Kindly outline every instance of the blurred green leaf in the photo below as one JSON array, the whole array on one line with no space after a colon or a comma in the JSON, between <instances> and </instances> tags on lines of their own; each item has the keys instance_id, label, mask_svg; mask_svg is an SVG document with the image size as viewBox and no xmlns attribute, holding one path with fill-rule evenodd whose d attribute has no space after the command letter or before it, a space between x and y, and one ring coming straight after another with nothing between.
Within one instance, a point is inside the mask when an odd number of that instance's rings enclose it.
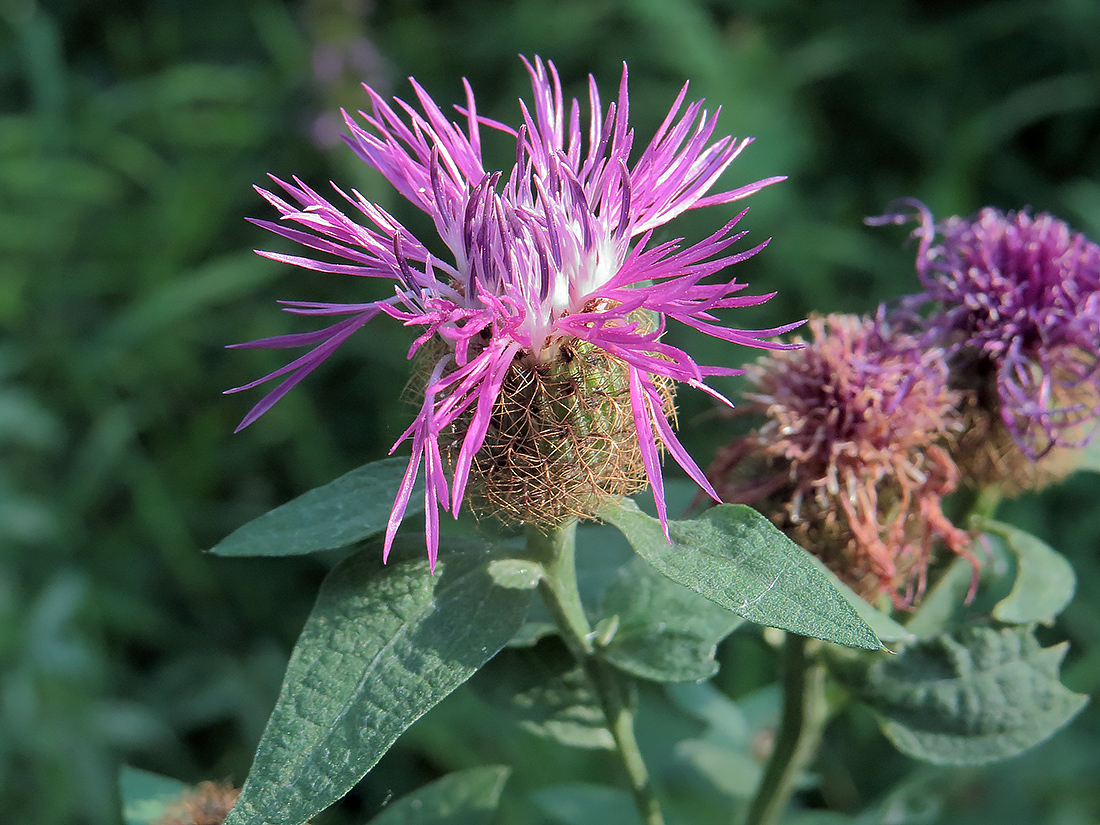
<instances>
[{"instance_id":1,"label":"blurred green leaf","mask_svg":"<svg viewBox=\"0 0 1100 825\"><path fill-rule=\"evenodd\" d=\"M972 526L1003 538L1007 547L1017 556L1017 568L1016 577L1011 592L993 607L993 616L1003 622L1016 624L1049 623L1069 605L1075 591L1076 579L1073 568L1064 557L1035 536L1006 524L979 518Z\"/></svg>"},{"instance_id":2,"label":"blurred green leaf","mask_svg":"<svg viewBox=\"0 0 1100 825\"><path fill-rule=\"evenodd\" d=\"M761 763L743 750L734 750L728 743L701 739L680 741L676 749L676 756L704 776L719 790L726 795L742 799L749 799L756 789L763 773Z\"/></svg>"},{"instance_id":3,"label":"blurred green leaf","mask_svg":"<svg viewBox=\"0 0 1100 825\"><path fill-rule=\"evenodd\" d=\"M166 327L208 311L211 306L245 296L255 291L259 285L272 280L279 274L279 268L251 251L240 251L214 258L193 270L165 283L149 296L136 301L101 330L101 340L115 346L133 347L163 332Z\"/></svg>"},{"instance_id":4,"label":"blurred green leaf","mask_svg":"<svg viewBox=\"0 0 1100 825\"><path fill-rule=\"evenodd\" d=\"M680 710L705 724L709 732L727 744L746 748L751 737L751 727L741 703L736 702L716 687L714 683L708 682L674 684L666 686L666 693ZM772 708L767 720L768 725L773 725L776 708Z\"/></svg>"},{"instance_id":5,"label":"blurred green leaf","mask_svg":"<svg viewBox=\"0 0 1100 825\"><path fill-rule=\"evenodd\" d=\"M123 766L119 773L119 789L123 807L123 820L125 825L152 825L164 819L172 805L179 803L190 786L178 780L128 766Z\"/></svg>"},{"instance_id":6,"label":"blurred green leaf","mask_svg":"<svg viewBox=\"0 0 1100 825\"><path fill-rule=\"evenodd\" d=\"M782 825L857 825L861 821L846 815L830 811L801 811L781 819Z\"/></svg>"},{"instance_id":7,"label":"blurred green leaf","mask_svg":"<svg viewBox=\"0 0 1100 825\"><path fill-rule=\"evenodd\" d=\"M503 651L490 662L472 682L473 689L491 705L504 711L524 729L538 736L555 740L565 745L580 748L610 749L614 747L614 741L606 726L606 719L595 690L586 676L560 642L552 639L529 648L510 648Z\"/></svg>"},{"instance_id":8,"label":"blurred green leaf","mask_svg":"<svg viewBox=\"0 0 1100 825\"><path fill-rule=\"evenodd\" d=\"M553 822L563 825L637 825L639 820L637 810L629 793L613 788L580 783L573 783L549 787L535 792L534 801L543 814Z\"/></svg>"},{"instance_id":9,"label":"blurred green leaf","mask_svg":"<svg viewBox=\"0 0 1100 825\"><path fill-rule=\"evenodd\" d=\"M370 825L482 825L489 822L498 805L500 796L511 769L503 766L487 766L449 774L388 805L378 816L371 820Z\"/></svg>"},{"instance_id":10,"label":"blurred green leaf","mask_svg":"<svg viewBox=\"0 0 1100 825\"><path fill-rule=\"evenodd\" d=\"M220 556L287 556L341 548L384 532L402 478L408 466L407 458L387 458L360 467L323 486L314 489L240 527L209 551ZM414 489L406 511L407 517L423 510L422 484L418 484Z\"/></svg>"},{"instance_id":11,"label":"blurred green leaf","mask_svg":"<svg viewBox=\"0 0 1100 825\"><path fill-rule=\"evenodd\" d=\"M948 770L925 768L911 773L886 793L883 798L873 803L852 821L858 825L938 825L943 822L943 797L945 786L952 782L965 784L969 778L966 773L953 768ZM945 776L949 771L950 779Z\"/></svg>"},{"instance_id":12,"label":"blurred green leaf","mask_svg":"<svg viewBox=\"0 0 1100 825\"><path fill-rule=\"evenodd\" d=\"M226 825L299 825L343 796L375 764L405 729L471 676L513 636L523 619L531 591L496 587L487 571L493 555L485 543L454 538L443 549L433 575L418 540L399 540L389 566L382 566L378 546L369 546L340 563L327 578L291 658L280 696L260 743L251 772Z\"/></svg>"},{"instance_id":13,"label":"blurred green leaf","mask_svg":"<svg viewBox=\"0 0 1100 825\"><path fill-rule=\"evenodd\" d=\"M605 617L617 616L617 629L600 654L614 665L641 678L663 682L699 681L714 675L719 670L714 658L717 644L734 630L742 620L694 591L671 580L637 556L620 569L608 588L602 605Z\"/></svg>"},{"instance_id":14,"label":"blurred green leaf","mask_svg":"<svg viewBox=\"0 0 1100 825\"><path fill-rule=\"evenodd\" d=\"M52 447L60 440L62 433L60 422L33 397L21 390L0 387L0 445L11 443L20 443L31 447L44 448Z\"/></svg>"},{"instance_id":15,"label":"blurred green leaf","mask_svg":"<svg viewBox=\"0 0 1100 825\"><path fill-rule=\"evenodd\" d=\"M44 543L59 536L58 523L55 514L44 501L22 495L10 489L8 480L0 475L0 538L7 542L12 540L32 544Z\"/></svg>"},{"instance_id":16,"label":"blurred green leaf","mask_svg":"<svg viewBox=\"0 0 1100 825\"><path fill-rule=\"evenodd\" d=\"M628 499L600 514L602 518L619 528L642 558L671 579L750 621L845 645L876 650L882 647L875 633L809 559L809 555L752 508L741 505L719 505L693 520L668 522L671 544L665 539L658 520L644 514Z\"/></svg>"},{"instance_id":17,"label":"blurred green leaf","mask_svg":"<svg viewBox=\"0 0 1100 825\"><path fill-rule=\"evenodd\" d=\"M937 635L953 625L966 608L965 601L973 582L973 567L968 560L960 557L952 561L936 583L922 598L915 613L905 625L905 629L918 638L927 638Z\"/></svg>"},{"instance_id":18,"label":"blurred green leaf","mask_svg":"<svg viewBox=\"0 0 1100 825\"><path fill-rule=\"evenodd\" d=\"M896 656L871 660L855 656L842 660L834 672L880 717L884 733L904 754L935 764L978 765L1016 755L1048 738L1077 714L1087 702L1087 697L1071 692L1059 682L1059 670L1067 645L1042 648L1029 627L970 626L945 635L908 645Z\"/></svg>"}]
</instances>

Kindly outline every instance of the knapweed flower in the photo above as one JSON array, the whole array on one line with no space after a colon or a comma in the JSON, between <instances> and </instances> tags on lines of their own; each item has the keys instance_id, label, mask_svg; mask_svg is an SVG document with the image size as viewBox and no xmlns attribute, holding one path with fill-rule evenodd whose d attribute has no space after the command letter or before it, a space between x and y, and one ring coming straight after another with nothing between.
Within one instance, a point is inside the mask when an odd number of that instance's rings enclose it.
<instances>
[{"instance_id":1,"label":"knapweed flower","mask_svg":"<svg viewBox=\"0 0 1100 825\"><path fill-rule=\"evenodd\" d=\"M960 477L947 448L962 427L956 412L961 394L949 388L943 351L922 346L918 338L892 331L881 316L874 319L835 315L809 319L811 338L804 349L765 356L747 371L755 390L745 395L766 418L764 425L724 449L708 473L724 501L756 505L795 540L819 557L842 579L868 600L887 593L899 607L910 604L923 592L929 560L936 541L969 558L969 534L951 524L941 509L942 498L956 488Z\"/></svg>"},{"instance_id":2,"label":"knapweed flower","mask_svg":"<svg viewBox=\"0 0 1100 825\"><path fill-rule=\"evenodd\" d=\"M650 245L652 231L688 209L734 202L782 178L770 178L714 194L707 193L751 139L711 138L717 121L698 101L685 106L686 84L650 143L631 161L635 135L628 125L627 73L625 65L617 98L605 108L590 77L588 122L583 129L578 101L566 108L554 65L537 60L528 66L534 103L521 103L518 130L478 115L470 86L458 121L451 121L413 79L418 108L398 99L393 107L367 86L373 109L359 122L345 114L349 145L413 204L431 216L448 255L439 258L387 212L355 192L336 191L363 223L351 218L303 182L274 180L283 193L258 190L282 214L282 223L256 221L275 233L331 257L326 259L263 252L272 259L321 272L390 279L396 288L393 297L351 304L287 302L292 314L347 317L323 330L254 341L245 347L314 347L311 351L242 390L279 376L284 380L243 419L242 427L254 421L358 329L381 313L421 330L408 355L419 354L419 413L395 446L411 439L412 455L391 514L385 541L387 553L423 466L428 553L434 564L438 543L438 507L456 514L468 494L487 511L517 523L549 523L563 514L538 512L538 501L567 499L576 516L592 516L607 496L623 495L648 479L665 520L660 464L662 448L712 494L708 481L677 440L670 423L672 382L682 382L713 393L704 380L739 370L697 364L687 353L660 340L669 317L722 340L757 347L783 347L764 340L794 327L749 331L723 327L713 311L758 304L770 296L738 296L745 285L717 274L763 248L730 253L740 215L701 242L683 248L677 240ZM500 131L515 139L515 164L508 173L484 169L480 128ZM543 485L524 502L519 498L531 485Z\"/></svg>"},{"instance_id":3,"label":"knapweed flower","mask_svg":"<svg viewBox=\"0 0 1100 825\"><path fill-rule=\"evenodd\" d=\"M983 402L988 397L1008 434L1031 461L1058 447L1079 448L1092 438L1100 412L1100 247L1049 214L1032 216L1025 211L1004 213L987 207L971 218L952 217L937 224L921 202L908 200L902 205L915 209L920 223L913 235L919 239L916 269L925 292L912 301L933 306L923 325L949 352L958 385L975 389ZM889 215L867 221L876 224L907 221L906 215Z\"/></svg>"}]
</instances>

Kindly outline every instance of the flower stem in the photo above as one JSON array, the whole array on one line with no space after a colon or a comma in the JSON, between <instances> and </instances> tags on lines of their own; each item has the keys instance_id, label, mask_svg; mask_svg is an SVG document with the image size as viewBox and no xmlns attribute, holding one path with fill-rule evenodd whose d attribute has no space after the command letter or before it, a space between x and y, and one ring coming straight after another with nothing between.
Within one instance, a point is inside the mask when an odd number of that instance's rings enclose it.
<instances>
[{"instance_id":1,"label":"flower stem","mask_svg":"<svg viewBox=\"0 0 1100 825\"><path fill-rule=\"evenodd\" d=\"M993 519L1002 498L1002 490L1000 484L989 484L979 490L968 514L968 518L962 523L969 526L970 518L978 517L988 519Z\"/></svg>"},{"instance_id":2,"label":"flower stem","mask_svg":"<svg viewBox=\"0 0 1100 825\"><path fill-rule=\"evenodd\" d=\"M782 650L782 680L783 704L775 744L763 777L749 811L746 825L774 825L779 822L793 792L795 779L817 748L825 722L827 709L824 692L825 671L813 655L817 644L803 636L787 633Z\"/></svg>"},{"instance_id":3,"label":"flower stem","mask_svg":"<svg viewBox=\"0 0 1100 825\"><path fill-rule=\"evenodd\" d=\"M991 483L981 487L968 487L960 490L953 504L950 519L953 523L963 528L969 528L971 521L974 517L989 519L993 519L1003 498L1003 491L1000 483Z\"/></svg>"},{"instance_id":4,"label":"flower stem","mask_svg":"<svg viewBox=\"0 0 1100 825\"><path fill-rule=\"evenodd\" d=\"M592 639L592 632L577 588L575 562L575 541L576 521L571 521L545 533L531 526L527 531L527 544L530 555L542 565L544 574L539 586L540 593L566 644L595 687L618 753L630 783L636 805L645 825L664 825L664 818L652 787L634 732L634 722L628 687L616 670L597 655Z\"/></svg>"}]
</instances>

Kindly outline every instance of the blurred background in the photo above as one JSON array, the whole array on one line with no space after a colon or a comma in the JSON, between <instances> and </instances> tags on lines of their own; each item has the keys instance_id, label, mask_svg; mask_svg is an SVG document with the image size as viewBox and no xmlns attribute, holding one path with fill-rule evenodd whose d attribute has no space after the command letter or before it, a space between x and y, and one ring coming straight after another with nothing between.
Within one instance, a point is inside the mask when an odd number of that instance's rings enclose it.
<instances>
[{"instance_id":1,"label":"blurred background","mask_svg":"<svg viewBox=\"0 0 1100 825\"><path fill-rule=\"evenodd\" d=\"M972 213L983 205L1051 211L1100 240L1100 4L1092 0L876 0L519 0L130 0L0 0L0 820L25 825L116 823L115 776L123 762L186 780L243 779L294 640L331 559L225 560L201 553L245 520L386 452L411 415L398 398L406 378L407 331L380 317L250 429L234 436L233 428L261 393L220 394L282 365L281 352L223 350L225 344L310 328L277 310L275 299L363 301L389 288L277 266L250 251L286 247L243 219L272 215L252 189L269 173L358 188L428 239L431 227L358 163L339 139L338 109L365 103L358 82L405 96L413 74L443 106L462 101L460 77L470 78L482 113L513 124L528 81L517 53L555 60L569 94L584 97L587 72L611 99L624 60L630 67L632 121L644 141L683 84L722 110L720 132L758 137L723 179L729 187L779 173L790 179L751 198L748 242L774 238L766 251L737 269L756 292L779 292L764 308L736 313L737 326L772 326L818 311L864 311L916 288L904 229L867 229L860 222L900 196L919 196L939 217ZM1100 822L1100 709L1093 706L1053 740L1025 756L983 772L921 773L928 810L890 821L1075 825ZM362 822L383 800L449 770L488 760L514 765L509 822L554 822L522 799L525 790L615 767L598 753L553 751L526 734L490 734L461 711L478 700L464 692L420 723L328 822ZM1047 494L1013 504L1009 516L1069 555L1080 573L1079 596L1047 638L1072 642L1065 678L1072 689L1096 694L1100 680L1100 482L1078 475ZM853 718L837 726L822 761L833 797L807 801L854 811L884 795L911 764L885 746L869 719ZM772 678L770 652L757 634L739 632L725 644L719 688L747 697ZM684 441L704 465L728 433L705 397L682 392ZM700 361L735 365L752 353L672 330ZM733 216L730 207L678 219L670 231L695 240ZM504 145L489 148L501 169L511 163Z\"/></svg>"}]
</instances>

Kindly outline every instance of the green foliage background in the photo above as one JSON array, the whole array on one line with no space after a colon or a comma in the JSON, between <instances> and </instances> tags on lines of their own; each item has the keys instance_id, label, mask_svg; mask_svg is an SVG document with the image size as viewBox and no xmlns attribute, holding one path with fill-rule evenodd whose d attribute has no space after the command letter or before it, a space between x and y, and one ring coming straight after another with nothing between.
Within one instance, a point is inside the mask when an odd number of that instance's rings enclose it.
<instances>
[{"instance_id":1,"label":"green foliage background","mask_svg":"<svg viewBox=\"0 0 1100 825\"><path fill-rule=\"evenodd\" d=\"M483 113L512 122L527 81L517 53L554 59L570 92L584 98L588 71L610 98L624 59L631 66L631 115L640 135L651 133L684 79L722 113L721 130L759 138L727 174L730 186L778 173L791 178L751 200L749 239L775 238L765 253L738 268L756 291L779 291L766 307L737 314L737 325L772 326L817 311L862 311L916 288L902 230L867 230L860 222L898 196L917 196L941 216L970 213L984 205L1052 211L1097 240L1100 229L1100 6L1089 0L946 2L830 0L539 0L314 0L303 2L0 0L0 810L5 821L42 825L114 823L114 778L120 760L183 779L243 778L296 635L331 559L216 559L200 553L245 520L384 453L405 425L406 331L381 317L248 431L231 433L257 395L221 397L221 392L282 365L280 352L224 352L224 344L305 328L276 310L275 299L352 300L385 294L387 286L292 271L250 253L281 244L242 219L271 216L250 187L269 173L358 187L429 237L431 229L330 138L332 111L362 104L356 74L381 90L407 94L403 77L414 74L441 103L461 100L460 76L470 78ZM591 752L561 753L496 721L469 722L486 707L462 691L418 725L330 821L363 821L391 792L398 795L441 773L489 760L516 766L505 800L510 822L543 822L520 798L525 791L615 768ZM1100 713L1094 704L1070 729L1026 756L982 773L920 773L922 799L943 801L936 822L1085 824L1100 819ZM1051 493L1014 504L1007 515L1069 555L1079 570L1079 595L1049 637L1074 643L1065 678L1072 689L1096 694L1100 677L1100 482L1078 475ZM856 717L835 732L819 765L835 807L856 809L882 796L911 764L888 749L869 719ZM756 635L738 632L723 650L719 686L738 697L770 680L771 656ZM684 393L682 422L690 451L705 463L727 433L704 399ZM750 354L674 330L703 361L736 363ZM696 238L733 214L718 208L677 221L671 231ZM649 728L653 743L692 723L661 704ZM313 68L341 46L357 66L323 82Z\"/></svg>"}]
</instances>

